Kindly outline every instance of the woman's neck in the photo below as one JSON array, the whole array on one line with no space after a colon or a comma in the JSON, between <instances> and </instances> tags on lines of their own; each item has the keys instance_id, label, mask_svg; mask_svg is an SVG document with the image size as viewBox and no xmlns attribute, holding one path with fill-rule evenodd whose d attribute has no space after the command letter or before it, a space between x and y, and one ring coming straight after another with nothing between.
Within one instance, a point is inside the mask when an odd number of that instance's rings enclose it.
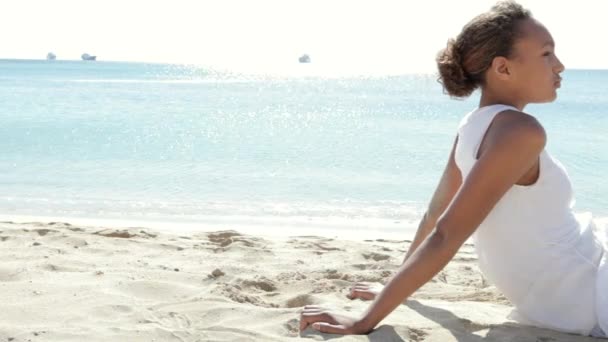
<instances>
[{"instance_id":1,"label":"woman's neck","mask_svg":"<svg viewBox=\"0 0 608 342\"><path fill-rule=\"evenodd\" d=\"M484 89L482 89L481 97L480 100L479 107L483 107L496 104L501 104L513 106L522 112L527 103L519 99L517 99L512 96L504 95Z\"/></svg>"}]
</instances>

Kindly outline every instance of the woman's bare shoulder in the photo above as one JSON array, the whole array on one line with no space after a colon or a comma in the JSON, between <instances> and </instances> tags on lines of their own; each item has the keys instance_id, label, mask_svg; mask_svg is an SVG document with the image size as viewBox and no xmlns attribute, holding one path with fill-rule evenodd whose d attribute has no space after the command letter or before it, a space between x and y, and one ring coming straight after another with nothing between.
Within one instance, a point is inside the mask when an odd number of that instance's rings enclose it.
<instances>
[{"instance_id":1,"label":"woman's bare shoulder","mask_svg":"<svg viewBox=\"0 0 608 342\"><path fill-rule=\"evenodd\" d=\"M507 110L498 114L495 119L493 125L504 130L512 130L517 129L517 131L521 131L521 134L537 134L544 135L546 134L544 129L540 122L534 116L527 113L515 110Z\"/></svg>"},{"instance_id":2,"label":"woman's bare shoulder","mask_svg":"<svg viewBox=\"0 0 608 342\"><path fill-rule=\"evenodd\" d=\"M508 110L498 114L495 118L488 133L490 144L495 143L521 144L522 143L534 145L540 144L544 146L547 138L545 129L539 121L532 115L522 112L514 110Z\"/></svg>"}]
</instances>

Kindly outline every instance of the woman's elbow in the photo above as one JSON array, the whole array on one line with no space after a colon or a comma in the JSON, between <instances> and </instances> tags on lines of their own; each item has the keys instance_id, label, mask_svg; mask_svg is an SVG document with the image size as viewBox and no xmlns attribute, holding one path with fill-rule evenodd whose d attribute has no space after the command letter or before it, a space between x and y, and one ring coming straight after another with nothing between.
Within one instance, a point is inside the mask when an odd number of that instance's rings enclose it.
<instances>
[{"instance_id":1,"label":"woman's elbow","mask_svg":"<svg viewBox=\"0 0 608 342\"><path fill-rule=\"evenodd\" d=\"M454 226L454 224L442 219L438 220L434 230L432 231L431 236L435 243L444 246L454 247L456 249L460 248L460 247L468 237L469 234L465 234L463 227L458 227Z\"/></svg>"},{"instance_id":2,"label":"woman's elbow","mask_svg":"<svg viewBox=\"0 0 608 342\"><path fill-rule=\"evenodd\" d=\"M444 246L447 240L448 236L445 231L445 230L439 228L439 225L436 225L434 229L430 232L427 238L432 246L436 248L443 246Z\"/></svg>"}]
</instances>

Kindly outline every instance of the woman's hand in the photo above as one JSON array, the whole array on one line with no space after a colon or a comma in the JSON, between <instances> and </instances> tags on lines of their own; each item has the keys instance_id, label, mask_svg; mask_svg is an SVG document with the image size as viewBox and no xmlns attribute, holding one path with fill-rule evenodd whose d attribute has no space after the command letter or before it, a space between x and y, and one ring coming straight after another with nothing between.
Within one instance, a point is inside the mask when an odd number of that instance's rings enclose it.
<instances>
[{"instance_id":1,"label":"woman's hand","mask_svg":"<svg viewBox=\"0 0 608 342\"><path fill-rule=\"evenodd\" d=\"M382 290L384 286L379 283L356 283L350 290L349 294L347 294L347 298L352 299L373 300Z\"/></svg>"},{"instance_id":2,"label":"woman's hand","mask_svg":"<svg viewBox=\"0 0 608 342\"><path fill-rule=\"evenodd\" d=\"M374 329L365 327L360 320L350 317L329 312L321 307L313 305L307 305L301 314L300 319L300 331L304 331L311 324L312 328L323 333L348 335L351 334L366 334L372 331Z\"/></svg>"}]
</instances>

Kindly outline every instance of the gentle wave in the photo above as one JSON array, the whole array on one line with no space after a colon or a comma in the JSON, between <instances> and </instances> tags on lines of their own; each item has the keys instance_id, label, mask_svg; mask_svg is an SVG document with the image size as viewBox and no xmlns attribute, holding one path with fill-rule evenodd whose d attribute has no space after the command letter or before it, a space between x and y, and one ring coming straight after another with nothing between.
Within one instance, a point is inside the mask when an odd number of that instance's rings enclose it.
<instances>
[{"instance_id":1,"label":"gentle wave","mask_svg":"<svg viewBox=\"0 0 608 342\"><path fill-rule=\"evenodd\" d=\"M385 201L372 203L351 201L303 202L235 201L228 202L216 201L203 202L157 201L151 202L132 200L100 199L65 199L0 197L0 211L21 213L25 210L32 212L42 212L46 214L65 213L71 212L75 214L90 214L95 215L101 213L113 214L130 216L185 217L197 218L211 216L277 217L285 218L296 217L318 217L322 218L339 217L351 219L362 218L368 218L394 220L414 220L420 218L422 214L420 207L414 204Z\"/></svg>"}]
</instances>

